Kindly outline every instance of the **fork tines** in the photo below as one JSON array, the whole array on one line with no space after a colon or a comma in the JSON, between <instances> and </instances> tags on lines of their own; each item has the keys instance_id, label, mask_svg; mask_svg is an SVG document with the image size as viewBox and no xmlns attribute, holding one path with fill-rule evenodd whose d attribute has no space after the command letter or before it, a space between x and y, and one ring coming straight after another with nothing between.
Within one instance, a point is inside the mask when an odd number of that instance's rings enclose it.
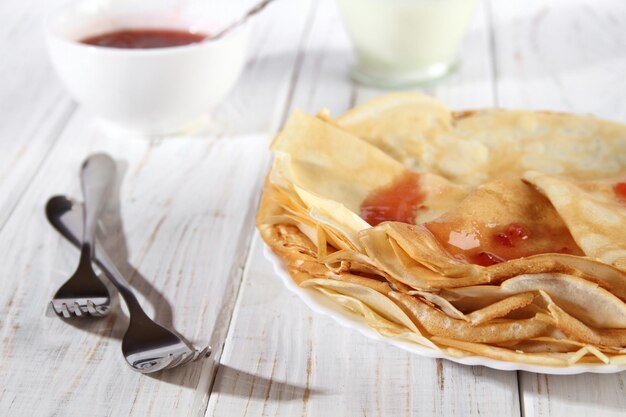
<instances>
[{"instance_id":1,"label":"fork tines","mask_svg":"<svg viewBox=\"0 0 626 417\"><path fill-rule=\"evenodd\" d=\"M190 362L196 361L206 357L210 355L211 351L211 346L206 346L205 348L199 351L195 349L183 353L172 359L172 361L165 367L162 369L168 369L180 366Z\"/></svg>"},{"instance_id":2,"label":"fork tines","mask_svg":"<svg viewBox=\"0 0 626 417\"><path fill-rule=\"evenodd\" d=\"M58 315L67 318L74 316L80 317L88 315L99 317L106 315L109 310L109 305L105 302L106 300L95 299L95 301L90 299L70 299L66 300L60 299L53 299L50 303L54 312Z\"/></svg>"}]
</instances>

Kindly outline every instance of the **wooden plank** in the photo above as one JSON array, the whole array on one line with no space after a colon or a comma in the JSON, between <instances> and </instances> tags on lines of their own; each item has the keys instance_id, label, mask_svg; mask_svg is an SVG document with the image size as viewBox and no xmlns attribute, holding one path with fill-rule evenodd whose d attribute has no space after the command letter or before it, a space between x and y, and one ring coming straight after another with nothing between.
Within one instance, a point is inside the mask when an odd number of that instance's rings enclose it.
<instances>
[{"instance_id":1,"label":"wooden plank","mask_svg":"<svg viewBox=\"0 0 626 417\"><path fill-rule=\"evenodd\" d=\"M268 139L263 136L240 136L211 141L184 138L152 143L142 140L108 140L89 128L90 119L81 112L71 124L0 236L3 263L12 274L4 278L5 289L0 297L4 359L0 365L6 388L0 397L3 410L49 416L51 409L67 416L82 415L87 408L96 414L127 415L171 415L180 405L190 410L198 395L206 395L194 389L212 377L212 361L208 360L155 378L145 377L129 370L121 358L118 340L124 331L127 319L120 313L104 320L65 323L54 317L43 317L45 305L55 290L75 268L77 256L46 223L43 214L43 204L48 196L61 191L79 196L76 172L84 155L95 150L108 152L127 164L120 197L119 216L123 221L123 235L117 235L115 254L124 272L151 306L148 310L167 325L172 322L173 326L195 343L215 345L218 358L233 304L253 214L248 208L253 204L259 173L264 165L263 153ZM74 138L83 136L93 139L78 144Z\"/></svg>"},{"instance_id":2,"label":"wooden plank","mask_svg":"<svg viewBox=\"0 0 626 417\"><path fill-rule=\"evenodd\" d=\"M571 1L567 0L552 1L534 0L511 4L492 1L496 55L497 83L499 105L507 107L556 110L595 115L626 122L626 109L623 98L626 93L626 85L623 80L623 75L626 70L624 27L626 20L626 3L614 0L603 0L590 3L584 0Z\"/></svg>"},{"instance_id":3,"label":"wooden plank","mask_svg":"<svg viewBox=\"0 0 626 417\"><path fill-rule=\"evenodd\" d=\"M311 20L312 28L310 35L306 40L301 68L295 77L294 92L283 118L287 118L295 109L299 109L314 114L324 108L328 109L333 115L338 115L354 104L357 87L351 80L349 76L351 65L351 53L349 47L349 41L346 35L334 2L327 0L318 0L316 8Z\"/></svg>"},{"instance_id":4,"label":"wooden plank","mask_svg":"<svg viewBox=\"0 0 626 417\"><path fill-rule=\"evenodd\" d=\"M623 99L626 92L623 76L626 66L623 26L626 16L626 4L618 1L599 1L592 4L584 1L558 1L548 2L535 0L524 2L490 2L493 13L498 103L505 107L557 110L588 114L626 122L626 106ZM552 376L520 372L520 389L525 416L622 416L626 407L625 373L605 375Z\"/></svg>"},{"instance_id":5,"label":"wooden plank","mask_svg":"<svg viewBox=\"0 0 626 417\"><path fill-rule=\"evenodd\" d=\"M446 361L418 357L386 344L368 339L356 332L341 327L332 319L313 313L293 294L286 290L262 254L262 243L258 237L253 249L233 321L233 328L229 334L207 412L211 416L303 415L318 416L326 415L471 416L483 415L504 416L520 415L516 387L511 387L515 382L515 373L497 372L486 368L459 366Z\"/></svg>"},{"instance_id":6,"label":"wooden plank","mask_svg":"<svg viewBox=\"0 0 626 417\"><path fill-rule=\"evenodd\" d=\"M289 3L271 8L256 22L248 65L236 89L219 109L212 113L212 126L192 136L153 140L104 129L82 110L77 111L0 234L3 291L0 295L0 335L2 343L0 407L6 415L61 416L139 416L204 415L214 371L214 360L219 360L249 245L254 209L267 163L271 123L283 111L296 59L289 51L296 49L303 30L308 2ZM118 339L124 334L127 319L119 311L106 319L63 322L55 317L44 317L45 308L53 292L74 270L78 255L47 225L42 211L47 197L59 192L79 196L78 170L83 158L95 151L106 151L119 160L122 178L118 201L114 198L107 216L114 243L114 257L139 293L150 314L175 328L198 346L210 343L214 348L214 358L155 376L144 376L131 371L120 356Z\"/></svg>"},{"instance_id":7,"label":"wooden plank","mask_svg":"<svg viewBox=\"0 0 626 417\"><path fill-rule=\"evenodd\" d=\"M244 280L207 411L207 416L300 415L423 415L460 416L479 415L516 416L520 414L516 373L507 373L480 367L466 367L449 362L418 357L343 328L331 319L314 314L294 295L284 288L267 261L263 259L261 239L257 238L244 276ZM351 60L346 39L341 29L334 2L320 1L314 17L313 28L294 95L293 106L315 113L323 105L337 115L353 104L384 92L380 90L354 86L347 78ZM454 108L492 106L490 47L482 6L464 48L462 69L445 83L428 91L446 100Z\"/></svg>"},{"instance_id":8,"label":"wooden plank","mask_svg":"<svg viewBox=\"0 0 626 417\"><path fill-rule=\"evenodd\" d=\"M0 228L3 226L24 191L57 139L62 128L74 110L75 106L64 92L49 62L41 26L42 14L39 0L27 0L16 2L0 2L0 50L2 54L0 61L0 193L4 198L0 199Z\"/></svg>"},{"instance_id":9,"label":"wooden plank","mask_svg":"<svg viewBox=\"0 0 626 417\"><path fill-rule=\"evenodd\" d=\"M589 417L604 416L611 417L624 416L626 408L626 398L624 394L626 383L626 373L604 375L596 374L586 374L571 376L554 376L522 372L520 380L520 391L523 395L522 400L525 417L546 416L579 417Z\"/></svg>"}]
</instances>

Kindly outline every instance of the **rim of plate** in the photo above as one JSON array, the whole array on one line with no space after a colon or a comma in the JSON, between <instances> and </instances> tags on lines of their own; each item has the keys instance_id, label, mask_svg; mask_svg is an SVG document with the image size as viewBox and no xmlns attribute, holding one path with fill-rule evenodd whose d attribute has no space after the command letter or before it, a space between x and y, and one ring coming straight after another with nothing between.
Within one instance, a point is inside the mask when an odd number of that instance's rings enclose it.
<instances>
[{"instance_id":1,"label":"rim of plate","mask_svg":"<svg viewBox=\"0 0 626 417\"><path fill-rule=\"evenodd\" d=\"M385 342L408 352L424 357L449 360L456 363L473 366L482 366L505 371L524 371L554 375L573 375L585 373L592 373L605 374L626 371L626 365L602 364L576 364L565 367L547 366L504 361L478 356L454 357L417 344L413 344L384 337L369 327L361 317L342 308L315 290L298 286L293 280L285 268L282 260L271 250L267 244L263 243L263 255L272 265L275 273L283 282L286 288L297 295L308 307L316 313L331 317L343 327L356 330L363 335L371 339Z\"/></svg>"}]
</instances>

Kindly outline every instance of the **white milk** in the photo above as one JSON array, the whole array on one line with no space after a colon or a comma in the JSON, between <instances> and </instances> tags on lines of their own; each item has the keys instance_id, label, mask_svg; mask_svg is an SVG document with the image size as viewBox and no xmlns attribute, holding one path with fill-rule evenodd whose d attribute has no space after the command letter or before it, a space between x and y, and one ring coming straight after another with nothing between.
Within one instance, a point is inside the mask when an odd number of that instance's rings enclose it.
<instances>
[{"instance_id":1,"label":"white milk","mask_svg":"<svg viewBox=\"0 0 626 417\"><path fill-rule=\"evenodd\" d=\"M345 23L352 40L357 59L354 77L359 82L386 87L398 87L432 80L448 73L455 64L459 46L470 22L477 0L337 0Z\"/></svg>"}]
</instances>

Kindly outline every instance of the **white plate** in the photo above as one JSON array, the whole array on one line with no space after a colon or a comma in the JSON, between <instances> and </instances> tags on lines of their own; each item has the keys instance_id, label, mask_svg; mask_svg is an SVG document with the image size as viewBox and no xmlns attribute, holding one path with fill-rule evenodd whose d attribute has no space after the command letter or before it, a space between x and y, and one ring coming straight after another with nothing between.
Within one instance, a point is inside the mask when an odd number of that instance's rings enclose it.
<instances>
[{"instance_id":1,"label":"white plate","mask_svg":"<svg viewBox=\"0 0 626 417\"><path fill-rule=\"evenodd\" d=\"M385 342L404 350L421 356L433 358L441 358L466 365L480 365L499 370L512 371L520 370L539 373L558 375L571 375L583 373L614 373L626 370L626 365L584 364L577 364L566 367L545 366L501 361L480 356L469 356L461 358L452 357L435 350L415 344L385 338L369 327L361 317L338 305L314 289L299 287L292 279L284 267L281 259L273 253L268 246L264 244L264 255L272 264L276 273L282 280L288 289L298 295L305 304L315 312L329 316L344 327L357 330L364 335L372 339Z\"/></svg>"}]
</instances>

